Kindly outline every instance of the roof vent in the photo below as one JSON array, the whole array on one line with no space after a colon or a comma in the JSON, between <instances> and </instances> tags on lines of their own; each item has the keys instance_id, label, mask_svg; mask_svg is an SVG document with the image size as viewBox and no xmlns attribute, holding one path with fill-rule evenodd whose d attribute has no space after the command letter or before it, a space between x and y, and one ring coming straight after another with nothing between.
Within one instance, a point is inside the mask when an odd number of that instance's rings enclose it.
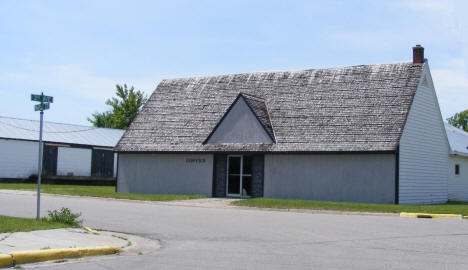
<instances>
[{"instance_id":1,"label":"roof vent","mask_svg":"<svg viewBox=\"0 0 468 270\"><path fill-rule=\"evenodd\" d=\"M424 49L421 45L417 44L414 48L413 46L413 64L422 64L424 61Z\"/></svg>"}]
</instances>

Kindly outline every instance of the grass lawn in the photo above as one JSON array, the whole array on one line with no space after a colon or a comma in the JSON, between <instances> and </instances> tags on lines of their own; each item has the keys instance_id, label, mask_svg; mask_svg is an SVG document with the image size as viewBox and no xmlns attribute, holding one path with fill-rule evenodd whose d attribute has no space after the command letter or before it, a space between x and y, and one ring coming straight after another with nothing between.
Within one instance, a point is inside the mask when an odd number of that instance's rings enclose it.
<instances>
[{"instance_id":1,"label":"grass lawn","mask_svg":"<svg viewBox=\"0 0 468 270\"><path fill-rule=\"evenodd\" d=\"M13 232L21 232L37 230L55 229L59 228L63 228L74 227L71 225L67 225L67 224L49 221L45 219L41 219L40 221L33 219L22 218L3 216L0 215L0 233Z\"/></svg>"},{"instance_id":2,"label":"grass lawn","mask_svg":"<svg viewBox=\"0 0 468 270\"><path fill-rule=\"evenodd\" d=\"M111 186L64 185L41 184L41 193L87 196L110 198L137 200L158 201L179 200L190 199L205 198L205 195L184 195L162 194L144 194L122 193L115 193L115 187ZM0 189L21 190L37 190L37 184L28 184L6 183L0 183Z\"/></svg>"},{"instance_id":3,"label":"grass lawn","mask_svg":"<svg viewBox=\"0 0 468 270\"><path fill-rule=\"evenodd\" d=\"M445 204L427 205L404 205L382 204L372 204L358 203L338 202L320 201L298 200L272 199L268 198L254 198L252 199L241 200L233 202L234 205L241 206L266 208L285 209L306 209L329 210L349 211L366 212L385 212L389 213L410 212L424 213L443 214L460 214L468 216L468 202L450 202Z\"/></svg>"}]
</instances>

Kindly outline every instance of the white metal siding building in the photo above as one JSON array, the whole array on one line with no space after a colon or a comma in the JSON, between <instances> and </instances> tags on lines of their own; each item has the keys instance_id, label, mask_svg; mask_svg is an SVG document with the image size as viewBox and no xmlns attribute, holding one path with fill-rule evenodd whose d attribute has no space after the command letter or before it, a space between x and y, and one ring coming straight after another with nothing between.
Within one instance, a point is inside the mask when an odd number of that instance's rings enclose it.
<instances>
[{"instance_id":1,"label":"white metal siding building","mask_svg":"<svg viewBox=\"0 0 468 270\"><path fill-rule=\"evenodd\" d=\"M113 148L123 135L124 130L65 124L49 122L44 122L43 137L44 144L43 165L44 174L50 176L115 177L116 169L117 154L113 152ZM38 139L39 121L0 117L0 178L27 178L33 175L37 175L38 155Z\"/></svg>"},{"instance_id":2,"label":"white metal siding building","mask_svg":"<svg viewBox=\"0 0 468 270\"><path fill-rule=\"evenodd\" d=\"M449 191L448 192L449 200L456 201L468 201L468 133L461 130L446 123L445 126L450 145L449 171L448 186Z\"/></svg>"},{"instance_id":3,"label":"white metal siding building","mask_svg":"<svg viewBox=\"0 0 468 270\"><path fill-rule=\"evenodd\" d=\"M400 141L399 148L399 203L403 204L426 203L443 203L447 201L448 197L448 156L449 148L442 118L439 107L428 64L426 64L417 90L414 97Z\"/></svg>"}]
</instances>

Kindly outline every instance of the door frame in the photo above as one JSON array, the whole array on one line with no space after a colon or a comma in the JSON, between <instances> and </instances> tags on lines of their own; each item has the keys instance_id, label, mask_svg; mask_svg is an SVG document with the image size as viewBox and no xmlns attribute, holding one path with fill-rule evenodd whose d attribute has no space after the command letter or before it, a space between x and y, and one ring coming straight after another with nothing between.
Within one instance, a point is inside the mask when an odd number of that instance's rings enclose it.
<instances>
[{"instance_id":1,"label":"door frame","mask_svg":"<svg viewBox=\"0 0 468 270\"><path fill-rule=\"evenodd\" d=\"M235 155L227 155L226 162L226 197L237 197L241 198L245 197L247 198L251 197L249 195L245 196L243 194L243 180L244 176L248 176L251 177L251 182L253 177L252 173L248 174L244 173L244 159L245 155L239 154ZM239 178L240 190L239 194L235 194L229 193L229 158L232 157L240 157L240 167Z\"/></svg>"},{"instance_id":2,"label":"door frame","mask_svg":"<svg viewBox=\"0 0 468 270\"><path fill-rule=\"evenodd\" d=\"M241 197L242 195L242 179L243 161L243 155L227 155L226 174L226 196L229 197ZM230 157L240 157L240 165L239 178L240 192L237 194L234 193L234 194L229 193L229 161Z\"/></svg>"}]
</instances>

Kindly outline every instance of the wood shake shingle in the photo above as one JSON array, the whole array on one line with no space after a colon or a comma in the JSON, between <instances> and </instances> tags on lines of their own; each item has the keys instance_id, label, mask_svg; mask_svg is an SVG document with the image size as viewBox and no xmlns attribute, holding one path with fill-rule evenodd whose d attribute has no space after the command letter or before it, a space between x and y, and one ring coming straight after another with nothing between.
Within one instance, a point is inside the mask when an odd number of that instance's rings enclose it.
<instances>
[{"instance_id":1,"label":"wood shake shingle","mask_svg":"<svg viewBox=\"0 0 468 270\"><path fill-rule=\"evenodd\" d=\"M392 151L396 149L401 134L425 64L406 63L370 65L296 71L250 73L204 77L164 80L158 86L117 145L116 150L122 152L317 152ZM273 144L202 144L240 93L245 94L246 100L267 130L277 141Z\"/></svg>"}]
</instances>

